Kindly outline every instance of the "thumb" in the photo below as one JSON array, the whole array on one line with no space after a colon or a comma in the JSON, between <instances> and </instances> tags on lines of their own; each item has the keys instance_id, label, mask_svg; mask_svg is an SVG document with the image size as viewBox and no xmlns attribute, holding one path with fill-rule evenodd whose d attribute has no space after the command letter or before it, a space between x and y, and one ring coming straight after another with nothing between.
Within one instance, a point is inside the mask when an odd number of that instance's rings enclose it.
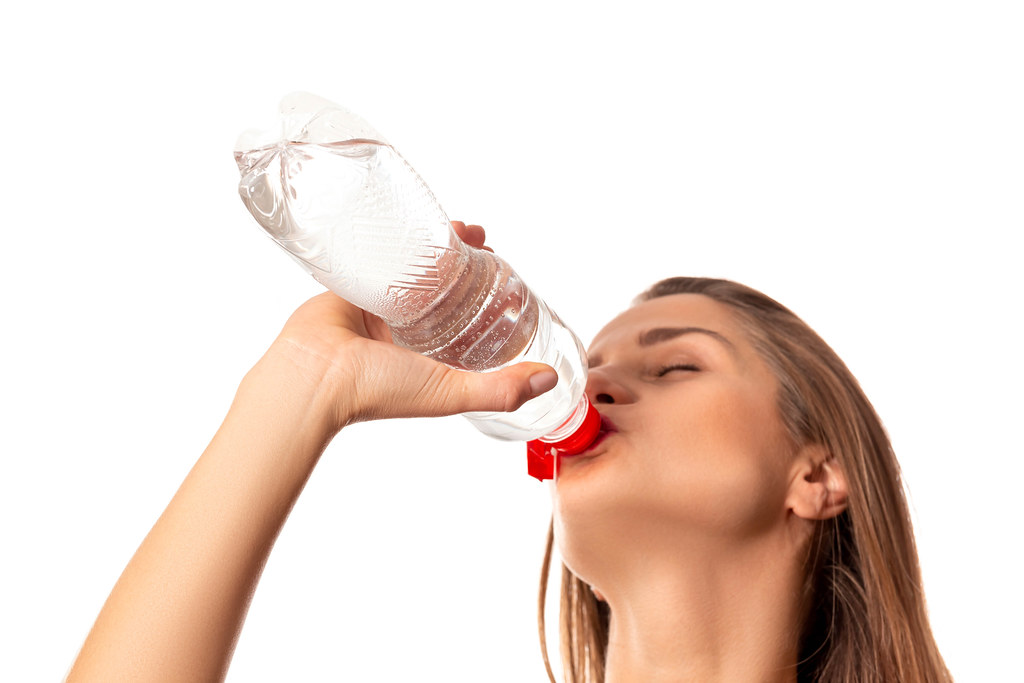
<instances>
[{"instance_id":1,"label":"thumb","mask_svg":"<svg viewBox=\"0 0 1024 683\"><path fill-rule=\"evenodd\" d=\"M452 370L447 378L451 384L447 393L450 400L448 408L455 412L512 412L527 401L552 389L558 381L557 373L547 364L529 362L516 364L494 372L473 372Z\"/></svg>"}]
</instances>

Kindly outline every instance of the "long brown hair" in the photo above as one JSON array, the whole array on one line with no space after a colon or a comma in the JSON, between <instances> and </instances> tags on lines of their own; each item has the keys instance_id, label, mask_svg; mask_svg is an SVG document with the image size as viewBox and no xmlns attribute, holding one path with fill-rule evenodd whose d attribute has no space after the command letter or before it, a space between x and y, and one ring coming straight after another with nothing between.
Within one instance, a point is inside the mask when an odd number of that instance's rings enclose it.
<instances>
[{"instance_id":1,"label":"long brown hair","mask_svg":"<svg viewBox=\"0 0 1024 683\"><path fill-rule=\"evenodd\" d=\"M848 508L838 516L819 523L809 548L805 589L807 615L801 637L797 673L799 682L844 683L933 683L952 680L935 643L928 620L915 541L898 464L882 423L850 371L834 352L810 327L784 306L756 290L728 280L680 277L663 280L636 298L636 303L674 294L701 294L729 307L779 382L779 410L785 426L796 442L823 445L845 472L849 488ZM603 683L611 613L606 603L599 601L591 588L563 565L560 619L560 642L565 683ZM547 652L544 615L553 535L549 529L539 597L539 626L542 651L550 680L555 683Z\"/></svg>"}]
</instances>

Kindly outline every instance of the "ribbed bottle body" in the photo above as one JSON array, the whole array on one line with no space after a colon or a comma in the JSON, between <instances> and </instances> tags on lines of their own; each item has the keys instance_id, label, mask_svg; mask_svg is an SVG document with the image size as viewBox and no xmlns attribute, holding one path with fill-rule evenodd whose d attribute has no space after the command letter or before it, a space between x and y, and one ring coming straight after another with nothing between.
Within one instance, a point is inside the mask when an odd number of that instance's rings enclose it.
<instances>
[{"instance_id":1,"label":"ribbed bottle body","mask_svg":"<svg viewBox=\"0 0 1024 683\"><path fill-rule=\"evenodd\" d=\"M294 95L282 102L282 138L270 141L267 134L245 134L234 152L241 175L239 193L248 210L278 245L325 287L354 304L381 317L390 327L395 343L461 370L490 371L525 360L552 364L560 377L555 388L511 413L474 413L466 415L480 431L501 439L528 440L542 437L555 441L581 421L586 370L585 354L577 338L502 259L487 251L470 248L459 239L432 192L411 166L366 123L343 109L312 96Z\"/></svg>"}]
</instances>

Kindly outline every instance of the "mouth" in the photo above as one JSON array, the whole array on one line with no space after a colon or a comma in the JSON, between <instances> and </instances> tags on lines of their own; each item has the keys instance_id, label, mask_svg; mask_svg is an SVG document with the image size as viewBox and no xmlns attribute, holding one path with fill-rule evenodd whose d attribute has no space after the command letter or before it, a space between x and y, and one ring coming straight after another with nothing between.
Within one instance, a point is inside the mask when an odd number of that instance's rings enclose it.
<instances>
[{"instance_id":1,"label":"mouth","mask_svg":"<svg viewBox=\"0 0 1024 683\"><path fill-rule=\"evenodd\" d=\"M614 423L606 415L601 415L601 424L600 429L596 438L581 455L591 454L597 446L612 434L616 433L618 430Z\"/></svg>"}]
</instances>

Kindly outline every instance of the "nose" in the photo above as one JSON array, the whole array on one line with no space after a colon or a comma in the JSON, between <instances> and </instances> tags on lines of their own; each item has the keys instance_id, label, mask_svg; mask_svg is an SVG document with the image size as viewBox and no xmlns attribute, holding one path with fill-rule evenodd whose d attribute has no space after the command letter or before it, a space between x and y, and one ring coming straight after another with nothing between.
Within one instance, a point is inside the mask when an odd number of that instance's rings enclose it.
<instances>
[{"instance_id":1,"label":"nose","mask_svg":"<svg viewBox=\"0 0 1024 683\"><path fill-rule=\"evenodd\" d=\"M593 404L626 404L634 402L636 398L632 391L623 383L616 379L611 371L602 367L593 369L588 374L586 389L587 396Z\"/></svg>"}]
</instances>

